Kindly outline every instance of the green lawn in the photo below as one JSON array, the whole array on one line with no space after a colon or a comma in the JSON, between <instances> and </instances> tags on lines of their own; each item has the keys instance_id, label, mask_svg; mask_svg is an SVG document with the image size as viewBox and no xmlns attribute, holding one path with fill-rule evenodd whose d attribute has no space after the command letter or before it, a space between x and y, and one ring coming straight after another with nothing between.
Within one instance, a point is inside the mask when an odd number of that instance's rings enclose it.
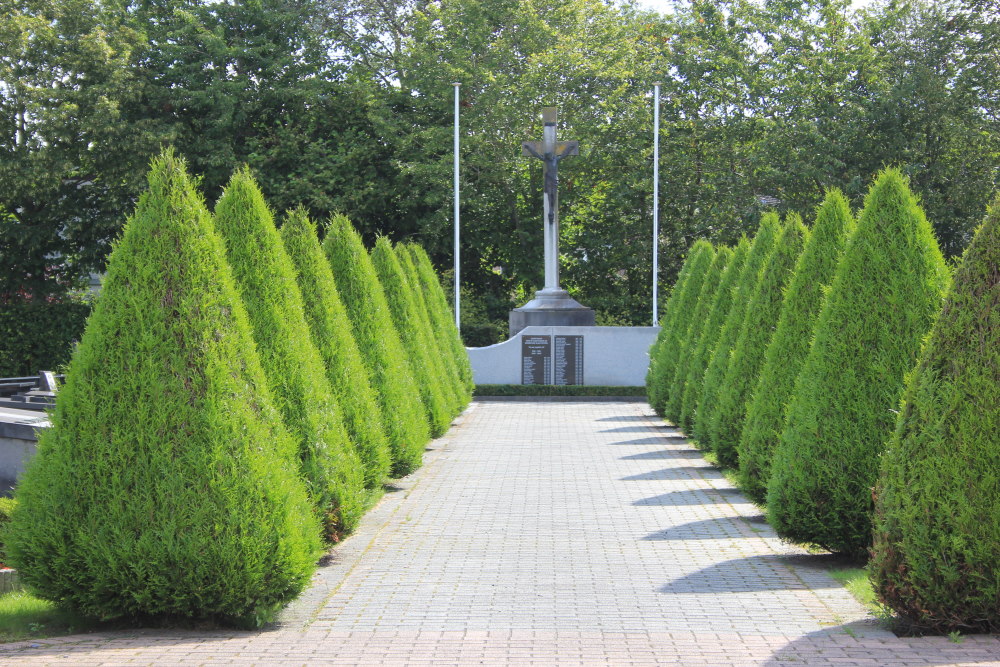
<instances>
[{"instance_id":1,"label":"green lawn","mask_svg":"<svg viewBox=\"0 0 1000 667\"><path fill-rule=\"evenodd\" d=\"M11 642L34 638L71 634L88 630L94 624L71 613L57 608L53 603L39 599L24 591L16 591L0 595L0 642Z\"/></svg>"}]
</instances>

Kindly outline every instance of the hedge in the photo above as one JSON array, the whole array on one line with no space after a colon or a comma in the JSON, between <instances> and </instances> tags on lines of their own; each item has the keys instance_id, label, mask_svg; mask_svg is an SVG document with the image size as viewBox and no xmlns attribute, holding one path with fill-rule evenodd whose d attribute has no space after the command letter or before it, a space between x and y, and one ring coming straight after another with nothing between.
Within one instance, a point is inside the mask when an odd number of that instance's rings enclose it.
<instances>
[{"instance_id":1,"label":"hedge","mask_svg":"<svg viewBox=\"0 0 1000 667\"><path fill-rule=\"evenodd\" d=\"M244 300L263 367L277 404L290 431L297 437L303 478L332 539L355 528L364 510L364 477L359 457L348 436L321 357L312 340L292 262L285 250L263 196L247 169L241 169L234 174L215 207L215 224L224 242L239 292Z\"/></svg>"},{"instance_id":2,"label":"hedge","mask_svg":"<svg viewBox=\"0 0 1000 667\"><path fill-rule=\"evenodd\" d=\"M763 368L748 409L738 448L740 487L756 502L765 503L773 453L784 425L786 407L793 393L794 385L813 338L813 331L826 289L832 279L854 225L847 199L837 190L829 191L817 212L816 222L796 266L794 275L787 289L773 339L767 350Z\"/></svg>"},{"instance_id":3,"label":"hedge","mask_svg":"<svg viewBox=\"0 0 1000 667\"><path fill-rule=\"evenodd\" d=\"M67 364L72 353L73 343L81 338L91 307L90 303L69 301L65 302L28 301L3 303L0 307L0 377L19 377L36 375L42 370L56 370Z\"/></svg>"},{"instance_id":4,"label":"hedge","mask_svg":"<svg viewBox=\"0 0 1000 667\"><path fill-rule=\"evenodd\" d=\"M360 236L345 216L338 215L333 217L327 227L323 247L352 325L352 330L379 400L392 458L391 474L397 477L405 476L420 466L425 445L430 438L430 430L416 381L392 320L385 294Z\"/></svg>"},{"instance_id":5,"label":"hedge","mask_svg":"<svg viewBox=\"0 0 1000 667\"><path fill-rule=\"evenodd\" d=\"M913 368L923 339L941 307L942 294L948 282L948 272L930 226L900 171L889 169L878 176L866 199L858 224L839 265L817 322L814 342L803 365L789 408L786 425L774 456L767 500L768 515L774 528L783 537L859 557L867 556L872 534L872 489L876 480L879 456L892 432L906 373Z\"/></svg>"},{"instance_id":6,"label":"hedge","mask_svg":"<svg viewBox=\"0 0 1000 667\"><path fill-rule=\"evenodd\" d=\"M110 256L101 295L70 365L52 417L52 427L41 432L37 454L20 480L13 518L5 536L10 563L36 595L87 616L102 619L166 619L185 617L261 625L309 583L320 548L320 528L297 470L296 446L273 403L221 240L181 161L168 154L153 161L148 187Z\"/></svg>"},{"instance_id":7,"label":"hedge","mask_svg":"<svg viewBox=\"0 0 1000 667\"><path fill-rule=\"evenodd\" d=\"M362 461L364 468L365 486L370 489L380 489L388 477L391 459L378 401L351 330L351 324L335 283L332 272L317 238L316 227L302 208L288 212L280 233L283 243L296 271L297 282L303 298L306 320L324 364L328 380L342 413L346 429Z\"/></svg>"},{"instance_id":8,"label":"hedge","mask_svg":"<svg viewBox=\"0 0 1000 667\"><path fill-rule=\"evenodd\" d=\"M874 546L870 571L879 600L919 626L936 630L1000 632L1000 368L1000 200L996 201L964 254L942 312L925 344L917 367L910 376L897 426L883 456L876 496Z\"/></svg>"},{"instance_id":9,"label":"hedge","mask_svg":"<svg viewBox=\"0 0 1000 667\"><path fill-rule=\"evenodd\" d=\"M718 406L710 426L718 460L723 467L737 467L737 445L741 434L750 393L756 384L766 351L774 332L774 324L778 320L783 301L785 287L793 275L796 263L808 236L808 231L797 214L791 212L787 217L769 260L762 270L758 284L749 304L719 392Z\"/></svg>"}]
</instances>

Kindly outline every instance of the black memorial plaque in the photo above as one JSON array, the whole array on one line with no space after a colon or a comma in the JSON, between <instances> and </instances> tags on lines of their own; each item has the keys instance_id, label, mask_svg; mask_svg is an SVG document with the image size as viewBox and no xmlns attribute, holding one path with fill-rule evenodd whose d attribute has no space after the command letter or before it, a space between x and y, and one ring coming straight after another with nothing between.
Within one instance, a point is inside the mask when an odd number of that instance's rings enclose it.
<instances>
[{"instance_id":1,"label":"black memorial plaque","mask_svg":"<svg viewBox=\"0 0 1000 667\"><path fill-rule=\"evenodd\" d=\"M554 340L553 351L553 380L555 385L584 385L584 340L582 335L571 335L563 336L557 335Z\"/></svg>"},{"instance_id":2,"label":"black memorial plaque","mask_svg":"<svg viewBox=\"0 0 1000 667\"><path fill-rule=\"evenodd\" d=\"M539 336L525 335L521 337L522 347L522 384L552 384L552 344L550 336Z\"/></svg>"}]
</instances>

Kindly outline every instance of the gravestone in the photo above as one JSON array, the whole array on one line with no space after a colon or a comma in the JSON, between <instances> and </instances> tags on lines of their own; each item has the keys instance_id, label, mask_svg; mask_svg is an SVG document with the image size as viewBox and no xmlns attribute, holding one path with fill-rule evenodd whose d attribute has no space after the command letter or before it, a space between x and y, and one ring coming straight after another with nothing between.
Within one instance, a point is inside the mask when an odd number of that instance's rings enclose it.
<instances>
[{"instance_id":1,"label":"gravestone","mask_svg":"<svg viewBox=\"0 0 1000 667\"><path fill-rule=\"evenodd\" d=\"M557 110L554 106L543 109L543 140L539 142L523 142L522 155L542 160L543 166L543 213L544 265L545 287L535 292L535 298L524 305L511 311L509 322L511 338L527 326L593 326L595 322L594 310L581 305L559 286L559 274L558 177L558 164L563 158L579 154L578 141L556 141Z\"/></svg>"}]
</instances>

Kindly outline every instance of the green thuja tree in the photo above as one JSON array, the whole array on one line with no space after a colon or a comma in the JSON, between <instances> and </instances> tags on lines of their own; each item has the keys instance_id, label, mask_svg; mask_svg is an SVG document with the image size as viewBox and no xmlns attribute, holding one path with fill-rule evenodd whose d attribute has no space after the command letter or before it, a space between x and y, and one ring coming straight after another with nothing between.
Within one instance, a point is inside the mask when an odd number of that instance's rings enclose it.
<instances>
[{"instance_id":1,"label":"green thuja tree","mask_svg":"<svg viewBox=\"0 0 1000 667\"><path fill-rule=\"evenodd\" d=\"M732 257L732 249L725 247L718 248L704 280L691 317L691 322L687 332L678 342L678 350L676 367L664 408L664 416L676 424L680 425L685 384L693 354L700 340L715 298L724 269Z\"/></svg>"},{"instance_id":2,"label":"green thuja tree","mask_svg":"<svg viewBox=\"0 0 1000 667\"><path fill-rule=\"evenodd\" d=\"M215 207L215 224L223 239L238 289L246 306L261 361L277 404L290 430L298 439L303 477L318 509L324 517L332 538L353 529L364 510L364 476L359 457L348 436L321 357L312 340L292 262L285 251L271 213L249 171L242 168L234 174Z\"/></svg>"},{"instance_id":3,"label":"green thuja tree","mask_svg":"<svg viewBox=\"0 0 1000 667\"><path fill-rule=\"evenodd\" d=\"M392 318L418 385L420 396L425 408L433 437L438 437L447 431L451 416L450 401L447 394L448 386L437 355L432 354L432 344L428 334L421 325L421 321L409 282L404 275L402 267L388 238L379 237L371 253L373 266L383 288Z\"/></svg>"},{"instance_id":4,"label":"green thuja tree","mask_svg":"<svg viewBox=\"0 0 1000 667\"><path fill-rule=\"evenodd\" d=\"M337 215L332 218L327 228L323 247L352 325L352 330L379 400L392 456L392 474L397 477L405 476L420 466L424 447L430 438L428 422L418 386L391 316L385 294L360 236L345 216Z\"/></svg>"},{"instance_id":5,"label":"green thuja tree","mask_svg":"<svg viewBox=\"0 0 1000 667\"><path fill-rule=\"evenodd\" d=\"M706 370L699 407L695 423L695 436L699 441L701 447L715 451L717 444L717 432L712 428L719 405L719 396L732 353L750 302L756 289L764 267L773 253L776 241L781 229L780 219L776 213L768 213L763 216L761 224L748 252L746 261L733 293L733 300Z\"/></svg>"},{"instance_id":6,"label":"green thuja tree","mask_svg":"<svg viewBox=\"0 0 1000 667\"><path fill-rule=\"evenodd\" d=\"M303 298L304 311L313 339L323 361L331 388L342 413L347 432L363 463L366 488L379 490L387 479L391 463L391 458L378 401L351 330L351 324L338 292L331 270L318 240L315 226L302 208L288 212L280 233L286 251L296 270L297 283Z\"/></svg>"},{"instance_id":7,"label":"green thuja tree","mask_svg":"<svg viewBox=\"0 0 1000 667\"><path fill-rule=\"evenodd\" d=\"M710 427L719 463L726 467L737 467L737 447L743 425L750 394L755 385L783 303L785 288L794 273L795 266L809 234L798 215L790 212L786 219L769 260L762 270L758 284L749 304L720 389L717 409Z\"/></svg>"},{"instance_id":8,"label":"green thuja tree","mask_svg":"<svg viewBox=\"0 0 1000 667\"><path fill-rule=\"evenodd\" d=\"M870 571L879 600L920 626L936 630L1000 631L1000 370L1000 200L996 201L964 254L942 312L924 346L916 369L911 373L895 432L884 453L876 495L873 556Z\"/></svg>"},{"instance_id":9,"label":"green thuja tree","mask_svg":"<svg viewBox=\"0 0 1000 667\"><path fill-rule=\"evenodd\" d=\"M666 396L664 392L667 388L662 380L663 373L660 368L661 351L670 335L673 328L673 321L678 312L677 303L692 271L692 256L690 252L679 270L675 282L665 303L664 312L660 317L659 325L660 329L648 352L649 362L645 382L647 400L653 409L659 416L663 416L662 410Z\"/></svg>"},{"instance_id":10,"label":"green thuja tree","mask_svg":"<svg viewBox=\"0 0 1000 667\"><path fill-rule=\"evenodd\" d=\"M424 331L430 352L440 365L450 401L450 413L452 418L463 411L469 400L455 359L446 337L437 332L431 320L431 306L426 297L410 250L403 243L393 247L410 288L413 300L420 319L420 325Z\"/></svg>"},{"instance_id":11,"label":"green thuja tree","mask_svg":"<svg viewBox=\"0 0 1000 667\"><path fill-rule=\"evenodd\" d=\"M768 347L758 383L749 405L738 447L740 485L755 502L763 503L766 498L772 455L784 426L786 407L792 395L794 384L813 338L813 329L823 301L825 289L831 281L848 239L855 226L846 197L837 190L831 190L818 210L816 220L788 287L772 341Z\"/></svg>"},{"instance_id":12,"label":"green thuja tree","mask_svg":"<svg viewBox=\"0 0 1000 667\"><path fill-rule=\"evenodd\" d=\"M37 454L17 485L18 506L4 535L9 561L34 593L92 618L145 620L183 617L260 624L309 583L320 548L320 527L298 474L296 445L275 407L256 351L246 313L209 214L180 161L169 152L153 161L148 186L110 256L101 294L70 365L48 429L41 431Z\"/></svg>"},{"instance_id":13,"label":"green thuja tree","mask_svg":"<svg viewBox=\"0 0 1000 667\"><path fill-rule=\"evenodd\" d=\"M452 352L451 353L466 391L463 397L466 405L470 400L474 386L470 361L459 331L454 322L454 314L430 260L423 248L409 243L408 248L426 298L430 307L429 312L434 329Z\"/></svg>"},{"instance_id":14,"label":"green thuja tree","mask_svg":"<svg viewBox=\"0 0 1000 667\"><path fill-rule=\"evenodd\" d=\"M652 357L646 382L658 386L655 390L647 389L647 393L653 395L658 402L653 407L657 414L664 416L666 403L670 396L669 391L680 355L679 349L687 334L704 280L715 257L715 249L708 241L700 240L693 245L686 262L689 266L684 284L674 290L668 303L668 308L674 311L669 318L664 318L669 324L661 329L655 354L655 362Z\"/></svg>"},{"instance_id":15,"label":"green thuja tree","mask_svg":"<svg viewBox=\"0 0 1000 667\"><path fill-rule=\"evenodd\" d=\"M688 435L693 435L704 383L704 375L724 324L732 305L735 286L741 276L750 246L749 240L743 236L733 251L732 256L722 274L698 343L689 359L682 400L682 406L679 425Z\"/></svg>"},{"instance_id":16,"label":"green thuja tree","mask_svg":"<svg viewBox=\"0 0 1000 667\"><path fill-rule=\"evenodd\" d=\"M830 550L864 558L871 543L872 489L876 480L879 457L892 432L906 373L913 368L920 346L942 304L942 294L948 282L948 272L930 226L900 171L890 169L879 175L865 199L865 204L816 322L814 342L800 372L787 413L787 421L773 459L766 506L771 523L782 537L815 544Z\"/></svg>"}]
</instances>

